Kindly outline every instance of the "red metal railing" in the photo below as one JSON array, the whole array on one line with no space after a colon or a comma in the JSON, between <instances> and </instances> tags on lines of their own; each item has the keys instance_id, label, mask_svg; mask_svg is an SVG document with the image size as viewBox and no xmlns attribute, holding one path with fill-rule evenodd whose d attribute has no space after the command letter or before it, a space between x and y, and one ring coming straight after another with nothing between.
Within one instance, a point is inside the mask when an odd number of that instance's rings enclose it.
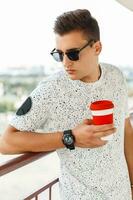
<instances>
[{"instance_id":1,"label":"red metal railing","mask_svg":"<svg viewBox=\"0 0 133 200\"><path fill-rule=\"evenodd\" d=\"M29 196L24 199L25 200L32 200L30 199L35 198L35 200L38 200L38 195L48 189L49 189L49 200L53 199L52 198L52 186L60 181L59 180L58 178L54 180L40 189Z\"/></svg>"},{"instance_id":2,"label":"red metal railing","mask_svg":"<svg viewBox=\"0 0 133 200\"><path fill-rule=\"evenodd\" d=\"M42 157L43 157L51 153L53 153L53 151L49 152L45 152L41 153L43 152L37 153L28 153L20 155L20 156L5 162L0 165L0 176L2 176L11 172L26 165L39 159ZM24 199L25 200L30 200L34 198L35 200L39 200L38 199L39 194L43 192L48 189L49 191L49 200L52 200L52 186L59 182L59 180L57 177L56 179L46 185L40 189L36 191Z\"/></svg>"}]
</instances>

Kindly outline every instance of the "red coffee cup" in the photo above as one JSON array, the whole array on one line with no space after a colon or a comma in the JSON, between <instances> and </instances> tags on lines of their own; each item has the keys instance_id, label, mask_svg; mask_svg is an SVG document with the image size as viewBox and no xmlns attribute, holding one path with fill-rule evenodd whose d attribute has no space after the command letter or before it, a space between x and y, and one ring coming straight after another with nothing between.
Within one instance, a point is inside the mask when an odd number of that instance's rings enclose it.
<instances>
[{"instance_id":1,"label":"red coffee cup","mask_svg":"<svg viewBox=\"0 0 133 200\"><path fill-rule=\"evenodd\" d=\"M112 124L113 122L113 115L114 103L113 105L112 101L106 100L99 100L101 101L96 101L91 103L90 108L93 118L93 124L96 125Z\"/></svg>"},{"instance_id":2,"label":"red coffee cup","mask_svg":"<svg viewBox=\"0 0 133 200\"><path fill-rule=\"evenodd\" d=\"M99 100L101 101L96 101L91 103L90 108L92 114L93 120L93 124L96 125L112 124L113 122L113 117L114 103L113 105L112 101L106 100ZM111 140L113 138L113 134L109 135L101 138L104 140Z\"/></svg>"}]
</instances>

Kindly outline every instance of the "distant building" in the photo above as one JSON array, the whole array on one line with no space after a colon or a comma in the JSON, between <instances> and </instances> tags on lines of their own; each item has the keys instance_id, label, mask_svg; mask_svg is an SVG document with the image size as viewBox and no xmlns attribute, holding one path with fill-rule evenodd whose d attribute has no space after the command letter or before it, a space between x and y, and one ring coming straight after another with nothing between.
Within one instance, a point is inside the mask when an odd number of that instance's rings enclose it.
<instances>
[{"instance_id":1,"label":"distant building","mask_svg":"<svg viewBox=\"0 0 133 200\"><path fill-rule=\"evenodd\" d=\"M127 67L123 67L125 68L120 68L124 74L128 81L129 80L133 80L133 68Z\"/></svg>"},{"instance_id":2,"label":"distant building","mask_svg":"<svg viewBox=\"0 0 133 200\"><path fill-rule=\"evenodd\" d=\"M0 83L0 97L4 95L4 87L3 83Z\"/></svg>"},{"instance_id":3,"label":"distant building","mask_svg":"<svg viewBox=\"0 0 133 200\"><path fill-rule=\"evenodd\" d=\"M19 66L15 67L16 66L12 67L9 67L5 68L5 66L3 70L3 68L0 68L0 76L44 76L45 74L45 67L42 65L36 66L38 65L34 66L36 65L32 66L21 66L17 67Z\"/></svg>"}]
</instances>

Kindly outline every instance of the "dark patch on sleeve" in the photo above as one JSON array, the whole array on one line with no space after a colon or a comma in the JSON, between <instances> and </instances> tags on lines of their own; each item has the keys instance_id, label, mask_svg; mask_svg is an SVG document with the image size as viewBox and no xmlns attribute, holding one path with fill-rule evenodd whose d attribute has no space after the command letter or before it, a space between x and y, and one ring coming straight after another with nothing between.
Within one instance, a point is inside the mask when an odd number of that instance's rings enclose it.
<instances>
[{"instance_id":1,"label":"dark patch on sleeve","mask_svg":"<svg viewBox=\"0 0 133 200\"><path fill-rule=\"evenodd\" d=\"M20 116L23 115L24 115L29 112L32 106L32 102L31 97L28 97L18 110L17 109L16 115Z\"/></svg>"}]
</instances>

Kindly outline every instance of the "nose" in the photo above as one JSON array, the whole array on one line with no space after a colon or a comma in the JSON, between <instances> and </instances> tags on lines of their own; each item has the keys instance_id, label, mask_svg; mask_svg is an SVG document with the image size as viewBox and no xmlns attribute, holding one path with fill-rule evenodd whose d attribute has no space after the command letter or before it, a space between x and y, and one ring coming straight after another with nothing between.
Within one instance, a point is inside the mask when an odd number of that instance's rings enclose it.
<instances>
[{"instance_id":1,"label":"nose","mask_svg":"<svg viewBox=\"0 0 133 200\"><path fill-rule=\"evenodd\" d=\"M68 58L66 54L64 54L63 61L63 65L66 69L67 68L73 64L73 62Z\"/></svg>"}]
</instances>

